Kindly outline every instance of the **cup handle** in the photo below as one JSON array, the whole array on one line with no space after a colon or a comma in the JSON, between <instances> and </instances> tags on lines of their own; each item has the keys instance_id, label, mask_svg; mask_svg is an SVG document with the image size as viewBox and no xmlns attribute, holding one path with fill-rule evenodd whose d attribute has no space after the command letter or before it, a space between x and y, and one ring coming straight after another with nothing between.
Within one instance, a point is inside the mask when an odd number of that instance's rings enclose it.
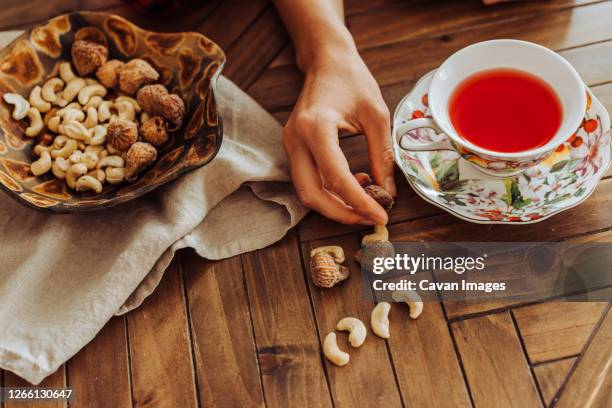
<instances>
[{"instance_id":1,"label":"cup handle","mask_svg":"<svg viewBox=\"0 0 612 408\"><path fill-rule=\"evenodd\" d=\"M396 143L404 150L411 151L421 151L444 150L452 150L453 148L448 140L441 142L416 143L402 142L402 136L410 131L422 128L430 128L439 133L444 133L432 118L418 118L409 121L397 128L395 132Z\"/></svg>"}]
</instances>

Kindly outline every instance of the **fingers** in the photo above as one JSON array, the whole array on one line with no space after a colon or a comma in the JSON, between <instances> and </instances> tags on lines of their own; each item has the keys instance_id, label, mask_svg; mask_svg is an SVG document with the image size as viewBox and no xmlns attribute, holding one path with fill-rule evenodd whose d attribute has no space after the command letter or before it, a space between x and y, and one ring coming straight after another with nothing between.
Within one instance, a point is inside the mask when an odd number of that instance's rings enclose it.
<instances>
[{"instance_id":1,"label":"fingers","mask_svg":"<svg viewBox=\"0 0 612 408\"><path fill-rule=\"evenodd\" d=\"M305 137L305 142L310 150L327 188L335 193L358 213L377 224L387 224L387 214L384 209L365 193L362 187L352 174L345 157L337 142L337 127L327 123L318 123L315 129L315 133Z\"/></svg>"},{"instance_id":2,"label":"fingers","mask_svg":"<svg viewBox=\"0 0 612 408\"><path fill-rule=\"evenodd\" d=\"M396 196L396 187L394 179L394 160L391 142L389 113L386 107L381 109L373 108L367 116L367 120L362 120L365 135L367 140L370 165L372 174L377 184L381 186L393 196Z\"/></svg>"},{"instance_id":3,"label":"fingers","mask_svg":"<svg viewBox=\"0 0 612 408\"><path fill-rule=\"evenodd\" d=\"M289 157L293 182L300 199L305 206L311 208L329 218L345 224L354 224L373 225L374 222L364 217L356 212L331 193L323 188L320 175L315 165L315 162L307 148L298 141L291 143L285 143L285 148Z\"/></svg>"}]
</instances>

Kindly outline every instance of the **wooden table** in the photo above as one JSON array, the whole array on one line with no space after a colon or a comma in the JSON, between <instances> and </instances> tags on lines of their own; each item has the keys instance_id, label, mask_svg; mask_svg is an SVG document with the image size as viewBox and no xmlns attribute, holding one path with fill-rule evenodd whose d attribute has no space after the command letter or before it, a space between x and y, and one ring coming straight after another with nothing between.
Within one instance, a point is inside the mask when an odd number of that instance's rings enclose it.
<instances>
[{"instance_id":1,"label":"wooden table","mask_svg":"<svg viewBox=\"0 0 612 408\"><path fill-rule=\"evenodd\" d=\"M464 304L427 304L421 319L407 323L407 316L393 315L391 340L372 338L352 355L350 365L337 369L321 357L320 341L342 316L353 315L367 322L372 305L362 301L359 280L355 276L337 288L323 291L311 286L304 269L310 247L326 244L341 244L349 254L357 250L364 228L338 225L312 213L275 246L218 262L206 261L187 251L178 254L154 295L140 308L126 316L114 318L88 346L42 384L46 386L72 386L77 396L71 407L149 407L342 406L430 406L528 407L553 404L561 407L602 406L612 398L612 316L609 303ZM612 111L612 1L584 0L535 1L484 7L477 1L346 0L347 21L364 59L379 82L391 111L418 78L456 50L475 41L496 38L517 38L537 42L556 50L572 62L600 100ZM60 13L78 9L95 9L118 13L145 27L162 31L195 30L207 34L225 49L229 60L224 72L282 121L286 120L299 91L302 77L296 68L291 42L270 0L212 0L193 10L151 14L118 0L6 0L0 13L0 29L24 28ZM609 172L593 196L578 207L538 224L518 227L477 225L463 222L418 198L400 176L398 204L389 214L392 240L469 241L555 241L585 238L601 241L612 241L612 179ZM365 141L361 135L344 135L340 141L354 171L368 169ZM4 372L4 386L23 385L23 380ZM357 276L358 266L350 259L347 264ZM340 347L348 347L342 335Z\"/></svg>"}]
</instances>

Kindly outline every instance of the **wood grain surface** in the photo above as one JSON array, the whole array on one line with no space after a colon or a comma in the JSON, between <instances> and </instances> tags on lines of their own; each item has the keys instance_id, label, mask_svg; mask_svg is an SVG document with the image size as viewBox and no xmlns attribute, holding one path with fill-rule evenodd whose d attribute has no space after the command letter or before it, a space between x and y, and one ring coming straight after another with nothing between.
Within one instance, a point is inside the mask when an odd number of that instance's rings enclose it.
<instances>
[{"instance_id":1,"label":"wood grain surface","mask_svg":"<svg viewBox=\"0 0 612 408\"><path fill-rule=\"evenodd\" d=\"M340 348L351 353L350 365L340 368L332 365L322 356L321 341L342 317L355 316L367 323L373 303L365 298L358 276L360 269L352 258L367 227L340 225L312 212L280 242L258 251L220 261L206 261L191 251L179 251L154 294L136 311L112 319L90 343L40 387L73 387L76 398L68 404L58 402L35 406L62 407L361 407L541 407L605 407L612 398L612 316L609 303L565 303L540 299L537 303L503 302L428 302L420 319L410 320L407 308L394 307L390 315L391 339L382 340L369 331L366 343L359 349L351 348L344 333L338 335ZM391 112L420 76L436 67L453 52L474 42L495 38L514 38L538 42L561 53L577 70L606 108L612 112L612 0L564 0L511 2L485 8L479 0L345 0L346 22L366 63L379 83L385 100ZM304 80L295 63L295 52L271 0L180 1L165 9L144 9L135 1L109 0L8 0L1 3L0 30L24 29L61 13L77 10L100 10L119 14L146 28L159 31L199 31L223 46L228 58L224 74L246 90L282 123L288 119ZM397 171L398 197L389 217L392 241L556 241L575 240L612 242L612 170L608 172L594 194L582 205L542 222L518 227L469 224L420 199ZM312 285L308 271L309 249L332 244L344 246L352 278L328 291ZM369 171L367 148L364 136L342 132L339 141L353 171ZM28 386L22 379L0 369L0 384L7 387ZM6 403L1 408L24 406Z\"/></svg>"}]
</instances>

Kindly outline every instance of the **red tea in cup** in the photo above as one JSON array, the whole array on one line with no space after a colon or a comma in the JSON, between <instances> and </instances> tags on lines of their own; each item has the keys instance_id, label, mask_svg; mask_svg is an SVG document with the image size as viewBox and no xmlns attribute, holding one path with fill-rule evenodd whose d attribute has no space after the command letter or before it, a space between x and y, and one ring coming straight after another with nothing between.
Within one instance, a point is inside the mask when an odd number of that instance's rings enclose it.
<instances>
[{"instance_id":1,"label":"red tea in cup","mask_svg":"<svg viewBox=\"0 0 612 408\"><path fill-rule=\"evenodd\" d=\"M546 144L552 139L561 126L563 113L561 103L555 91L544 81L529 73L513 69L495 69L484 71L471 75L459 84L450 98L449 117L457 133L466 140L479 147L496 152L521 152L537 148Z\"/></svg>"}]
</instances>

